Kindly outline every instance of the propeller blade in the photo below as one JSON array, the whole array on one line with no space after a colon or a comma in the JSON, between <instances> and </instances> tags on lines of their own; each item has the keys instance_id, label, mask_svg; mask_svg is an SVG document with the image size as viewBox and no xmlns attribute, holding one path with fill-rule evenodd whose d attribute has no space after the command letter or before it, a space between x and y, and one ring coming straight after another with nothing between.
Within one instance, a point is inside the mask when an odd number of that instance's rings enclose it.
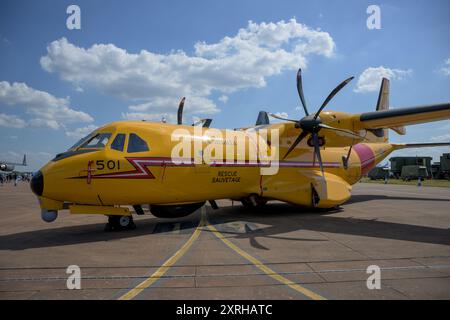
<instances>
[{"instance_id":1,"label":"propeller blade","mask_svg":"<svg viewBox=\"0 0 450 320\"><path fill-rule=\"evenodd\" d=\"M328 96L325 100L322 105L316 113L314 117L316 120L320 113L334 96L347 84L354 78L353 76L341 82Z\"/></svg>"},{"instance_id":2,"label":"propeller blade","mask_svg":"<svg viewBox=\"0 0 450 320\"><path fill-rule=\"evenodd\" d=\"M268 115L274 118L281 120L293 122L298 122L298 120L296 120L285 118L278 116L277 115L272 113L268 113Z\"/></svg>"},{"instance_id":3,"label":"propeller blade","mask_svg":"<svg viewBox=\"0 0 450 320\"><path fill-rule=\"evenodd\" d=\"M183 97L180 102L179 105L177 115L177 124L181 125L182 123L182 118L184 105L185 101L185 97Z\"/></svg>"},{"instance_id":4,"label":"propeller blade","mask_svg":"<svg viewBox=\"0 0 450 320\"><path fill-rule=\"evenodd\" d=\"M329 130L338 131L344 133L348 136L354 138L365 140L366 140L366 138L355 133L351 131L339 128L332 127L328 125L322 123L318 125L323 129L327 129Z\"/></svg>"},{"instance_id":5,"label":"propeller blade","mask_svg":"<svg viewBox=\"0 0 450 320\"><path fill-rule=\"evenodd\" d=\"M308 132L303 130L294 142L290 147L284 156L283 159L284 160L298 144L308 135Z\"/></svg>"},{"instance_id":6,"label":"propeller blade","mask_svg":"<svg viewBox=\"0 0 450 320\"><path fill-rule=\"evenodd\" d=\"M318 139L318 133L313 132L312 137L314 148L314 152L316 156L319 163L322 174L323 177L324 175L324 173L322 160L320 151L320 147Z\"/></svg>"},{"instance_id":7,"label":"propeller blade","mask_svg":"<svg viewBox=\"0 0 450 320\"><path fill-rule=\"evenodd\" d=\"M297 75L297 90L303 107L306 115L307 117L309 114L306 104L303 92L302 84L302 80L301 69L299 69Z\"/></svg>"}]
</instances>

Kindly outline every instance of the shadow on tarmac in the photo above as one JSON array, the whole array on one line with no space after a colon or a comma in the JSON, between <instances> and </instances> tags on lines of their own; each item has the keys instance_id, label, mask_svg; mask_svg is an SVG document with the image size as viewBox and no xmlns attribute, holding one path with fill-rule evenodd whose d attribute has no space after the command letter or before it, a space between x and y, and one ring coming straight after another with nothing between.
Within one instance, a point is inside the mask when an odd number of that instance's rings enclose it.
<instances>
[{"instance_id":1,"label":"shadow on tarmac","mask_svg":"<svg viewBox=\"0 0 450 320\"><path fill-rule=\"evenodd\" d=\"M355 203L363 202L367 202L373 200L395 200L416 201L433 201L433 202L437 201L450 202L450 199L436 198L425 198L403 197L394 196L378 195L352 195L352 196L345 204L345 205Z\"/></svg>"},{"instance_id":2,"label":"shadow on tarmac","mask_svg":"<svg viewBox=\"0 0 450 320\"><path fill-rule=\"evenodd\" d=\"M386 239L445 245L450 245L450 230L446 229L373 220L332 216L345 209L340 208L333 210L314 210L283 203L270 203L262 208L252 209L245 208L240 205L213 210L208 207L208 220L227 236L238 239L247 238L253 247L262 250L270 250L257 242L257 238L271 238L289 241L329 241L325 240L285 237L279 235L282 234L302 230ZM158 233L163 234L173 232L175 224L179 223L180 233L190 233L198 224L200 216L198 212L188 217L180 219L161 219L151 218L137 221L137 229L133 230L116 232L103 232L104 224L92 224L31 231L0 236L0 250L21 250L35 248L51 247L123 239ZM385 196L354 195L349 203L354 203L376 199L389 199L414 200L414 198L393 197ZM222 224L239 221L246 221L244 232L235 232L228 230L222 230ZM269 225L268 227L251 230L247 223ZM447 201L443 199L419 199L422 200Z\"/></svg>"}]
</instances>

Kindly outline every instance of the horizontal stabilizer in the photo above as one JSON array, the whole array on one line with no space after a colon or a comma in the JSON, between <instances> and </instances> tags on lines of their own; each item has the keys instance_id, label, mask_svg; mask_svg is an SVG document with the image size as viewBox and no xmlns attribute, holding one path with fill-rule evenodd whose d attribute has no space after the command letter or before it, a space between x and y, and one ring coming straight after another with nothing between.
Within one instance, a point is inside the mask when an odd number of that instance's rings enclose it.
<instances>
[{"instance_id":1,"label":"horizontal stabilizer","mask_svg":"<svg viewBox=\"0 0 450 320\"><path fill-rule=\"evenodd\" d=\"M436 147L450 146L450 142L440 142L436 143L418 143L400 144L392 144L395 149L415 148Z\"/></svg>"}]
</instances>

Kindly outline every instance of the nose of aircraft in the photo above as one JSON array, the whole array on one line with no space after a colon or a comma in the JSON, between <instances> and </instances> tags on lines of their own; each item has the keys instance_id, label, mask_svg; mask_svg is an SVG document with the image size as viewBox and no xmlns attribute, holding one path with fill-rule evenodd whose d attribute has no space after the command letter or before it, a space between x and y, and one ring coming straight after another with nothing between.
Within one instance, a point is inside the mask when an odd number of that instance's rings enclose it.
<instances>
[{"instance_id":1,"label":"nose of aircraft","mask_svg":"<svg viewBox=\"0 0 450 320\"><path fill-rule=\"evenodd\" d=\"M31 178L30 186L33 192L38 196L42 196L44 185L44 179L43 175L41 171L39 171L34 174L32 180Z\"/></svg>"}]
</instances>

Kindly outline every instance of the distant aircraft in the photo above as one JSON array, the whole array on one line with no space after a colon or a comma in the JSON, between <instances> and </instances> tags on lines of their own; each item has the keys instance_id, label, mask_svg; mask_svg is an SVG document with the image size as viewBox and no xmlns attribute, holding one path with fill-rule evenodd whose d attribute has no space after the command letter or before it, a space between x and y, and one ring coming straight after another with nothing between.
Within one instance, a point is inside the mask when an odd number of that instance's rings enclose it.
<instances>
[{"instance_id":1,"label":"distant aircraft","mask_svg":"<svg viewBox=\"0 0 450 320\"><path fill-rule=\"evenodd\" d=\"M0 171L10 172L14 170L15 168L15 166L27 166L26 160L26 156L25 153L23 159L22 163L15 163L3 161L0 161Z\"/></svg>"},{"instance_id":2,"label":"distant aircraft","mask_svg":"<svg viewBox=\"0 0 450 320\"><path fill-rule=\"evenodd\" d=\"M267 112L260 112L255 126L231 130L217 130L221 137L236 133L232 139L212 137L199 125L191 126L182 124L184 97L180 104L177 124L139 121L126 121L114 122L97 129L68 150L59 154L36 173L31 180L31 189L38 196L43 220L49 222L57 218L59 210L69 209L71 214L100 214L108 216L107 229L130 229L135 226L128 206L132 206L137 215L145 214L141 205L150 205L150 211L155 216L163 218L175 218L189 215L209 201L213 208L217 208L216 199L229 199L241 201L244 206L262 206L269 200L278 200L304 206L323 208L333 208L346 202L351 196L351 186L392 152L400 149L450 145L446 143L398 144L388 142L388 128L405 135L405 125L450 119L450 103L404 108L389 109L389 81L383 78L375 111L355 114L333 111L323 111L329 102L353 77L344 80L328 96L316 112L309 114L303 93L301 69L297 74L297 90L306 116L296 119L286 119ZM279 169L274 175L266 175L261 172L268 163L251 149L256 143L280 157L274 160ZM214 162L205 161L204 155L214 148L226 146L237 147L230 155L214 153ZM173 137L188 140L189 150L199 148L194 152L173 153L179 144ZM271 124L268 115L284 121ZM205 120L199 124L209 128L211 120ZM240 144L246 147L239 149Z\"/></svg>"}]
</instances>

